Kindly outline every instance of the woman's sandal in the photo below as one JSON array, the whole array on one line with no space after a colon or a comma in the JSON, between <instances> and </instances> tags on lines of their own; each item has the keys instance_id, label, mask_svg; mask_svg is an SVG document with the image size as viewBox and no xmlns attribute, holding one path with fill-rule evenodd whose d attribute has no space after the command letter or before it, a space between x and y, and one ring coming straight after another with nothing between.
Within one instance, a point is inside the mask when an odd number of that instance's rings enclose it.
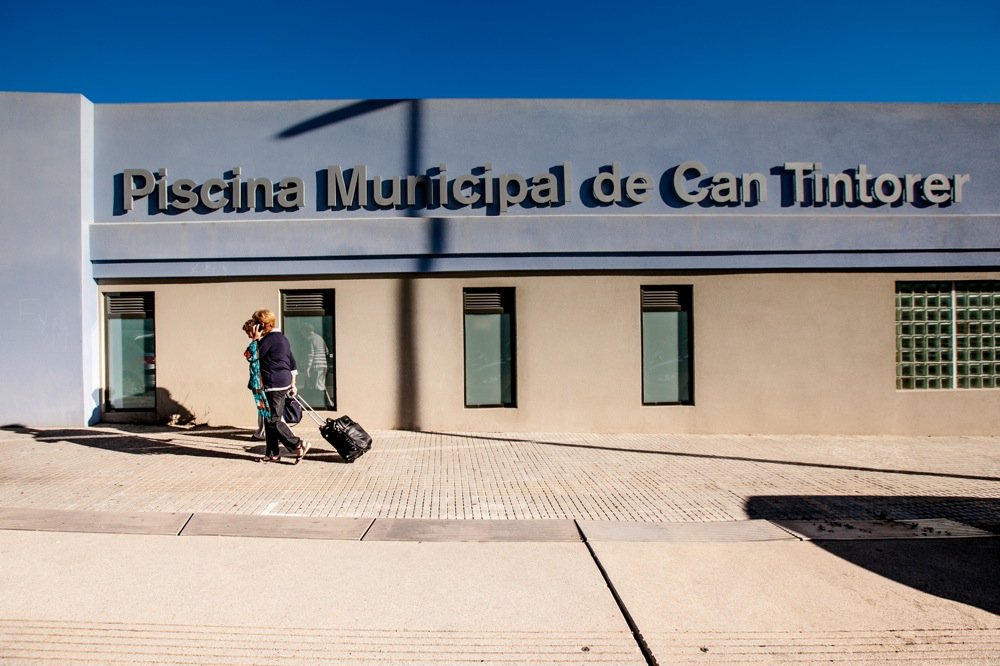
<instances>
[{"instance_id":1,"label":"woman's sandal","mask_svg":"<svg viewBox=\"0 0 1000 666\"><path fill-rule=\"evenodd\" d=\"M304 457L311 447L310 443L302 439L302 442L296 450L296 456L293 464L298 464L299 461Z\"/></svg>"},{"instance_id":2,"label":"woman's sandal","mask_svg":"<svg viewBox=\"0 0 1000 666\"><path fill-rule=\"evenodd\" d=\"M276 462L274 463L280 462L280 456L273 457L266 455L258 458L258 462L265 463L272 462Z\"/></svg>"}]
</instances>

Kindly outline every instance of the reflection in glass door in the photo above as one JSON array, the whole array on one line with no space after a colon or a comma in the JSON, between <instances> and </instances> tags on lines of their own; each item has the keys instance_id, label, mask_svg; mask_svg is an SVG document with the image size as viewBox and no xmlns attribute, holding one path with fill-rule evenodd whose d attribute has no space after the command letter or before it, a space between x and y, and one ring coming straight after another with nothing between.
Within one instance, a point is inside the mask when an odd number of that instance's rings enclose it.
<instances>
[{"instance_id":1,"label":"reflection in glass door","mask_svg":"<svg viewBox=\"0 0 1000 666\"><path fill-rule=\"evenodd\" d=\"M110 410L156 410L156 354L153 292L105 294L106 353L106 408Z\"/></svg>"},{"instance_id":2,"label":"reflection in glass door","mask_svg":"<svg viewBox=\"0 0 1000 666\"><path fill-rule=\"evenodd\" d=\"M282 312L283 332L289 340L298 369L296 384L301 397L315 409L336 410L334 290L302 291L282 291Z\"/></svg>"}]
</instances>

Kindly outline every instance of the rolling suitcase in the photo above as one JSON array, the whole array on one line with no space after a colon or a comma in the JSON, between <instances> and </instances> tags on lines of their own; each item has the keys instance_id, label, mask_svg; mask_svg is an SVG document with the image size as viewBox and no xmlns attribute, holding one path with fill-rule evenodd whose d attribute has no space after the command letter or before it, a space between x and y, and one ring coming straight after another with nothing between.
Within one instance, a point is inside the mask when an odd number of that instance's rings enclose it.
<instances>
[{"instance_id":1,"label":"rolling suitcase","mask_svg":"<svg viewBox=\"0 0 1000 666\"><path fill-rule=\"evenodd\" d=\"M318 425L321 436L333 446L346 463L352 463L371 449L372 439L362 426L345 414L337 419L323 419L298 394L293 397Z\"/></svg>"}]
</instances>

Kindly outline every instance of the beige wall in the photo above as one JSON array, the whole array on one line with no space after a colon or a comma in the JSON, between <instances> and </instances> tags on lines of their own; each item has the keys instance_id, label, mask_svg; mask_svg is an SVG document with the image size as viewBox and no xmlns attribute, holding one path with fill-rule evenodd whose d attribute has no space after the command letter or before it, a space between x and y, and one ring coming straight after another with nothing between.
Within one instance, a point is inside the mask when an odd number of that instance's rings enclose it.
<instances>
[{"instance_id":1,"label":"beige wall","mask_svg":"<svg viewBox=\"0 0 1000 666\"><path fill-rule=\"evenodd\" d=\"M151 290L156 292L157 384L200 423L251 427L256 415L246 386L245 338L240 326L253 310L263 307L278 310L280 289L335 288L338 408L373 429L408 427L439 431L544 431L758 433L986 434L1000 433L1000 390L898 392L895 388L894 284L897 279L997 279L998 274L776 273L719 275L611 275L391 278L181 283L132 286L104 284L102 290ZM695 406L642 406L639 286L656 284L691 284L694 296ZM516 287L517 409L464 409L462 287Z\"/></svg>"}]
</instances>

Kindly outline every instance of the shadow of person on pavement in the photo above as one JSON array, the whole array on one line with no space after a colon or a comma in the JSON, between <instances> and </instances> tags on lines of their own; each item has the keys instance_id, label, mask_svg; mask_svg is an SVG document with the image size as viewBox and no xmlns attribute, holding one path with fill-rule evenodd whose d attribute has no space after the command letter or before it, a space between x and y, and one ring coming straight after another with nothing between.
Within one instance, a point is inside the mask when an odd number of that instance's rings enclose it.
<instances>
[{"instance_id":1,"label":"shadow of person on pavement","mask_svg":"<svg viewBox=\"0 0 1000 666\"><path fill-rule=\"evenodd\" d=\"M179 455L256 461L264 452L264 445L253 440L253 430L236 428L229 426L209 426L197 423L197 417L194 412L178 400L165 387L156 387L155 400L148 410L111 409L102 390L95 392L94 401L99 405L91 419L93 429L73 428L36 428L19 424L0 426L0 430L29 435L40 441L64 441L83 446L137 455ZM217 439L220 444L200 446L198 440Z\"/></svg>"},{"instance_id":2,"label":"shadow of person on pavement","mask_svg":"<svg viewBox=\"0 0 1000 666\"><path fill-rule=\"evenodd\" d=\"M755 496L746 501L745 509L750 518L777 521L808 521L818 524L842 524L847 521L914 521L943 518L994 533L994 537L936 538L917 536L902 538L812 539L812 543L830 553L872 572L928 594L974 606L993 613L1000 613L1000 579L997 575L997 566L1000 561L1000 498L907 496Z\"/></svg>"},{"instance_id":3,"label":"shadow of person on pavement","mask_svg":"<svg viewBox=\"0 0 1000 666\"><path fill-rule=\"evenodd\" d=\"M51 442L67 442L77 445L117 452L138 455L176 455L243 460L255 460L263 451L263 445L246 447L243 442L234 438L232 428L210 428L203 426L182 429L169 426L115 425L112 430L72 428L35 428L19 424L0 426L0 430L30 436L38 441ZM172 434L190 436L212 436L214 432L225 437L220 438L230 444L222 448L193 446L190 441L172 437Z\"/></svg>"}]
</instances>

